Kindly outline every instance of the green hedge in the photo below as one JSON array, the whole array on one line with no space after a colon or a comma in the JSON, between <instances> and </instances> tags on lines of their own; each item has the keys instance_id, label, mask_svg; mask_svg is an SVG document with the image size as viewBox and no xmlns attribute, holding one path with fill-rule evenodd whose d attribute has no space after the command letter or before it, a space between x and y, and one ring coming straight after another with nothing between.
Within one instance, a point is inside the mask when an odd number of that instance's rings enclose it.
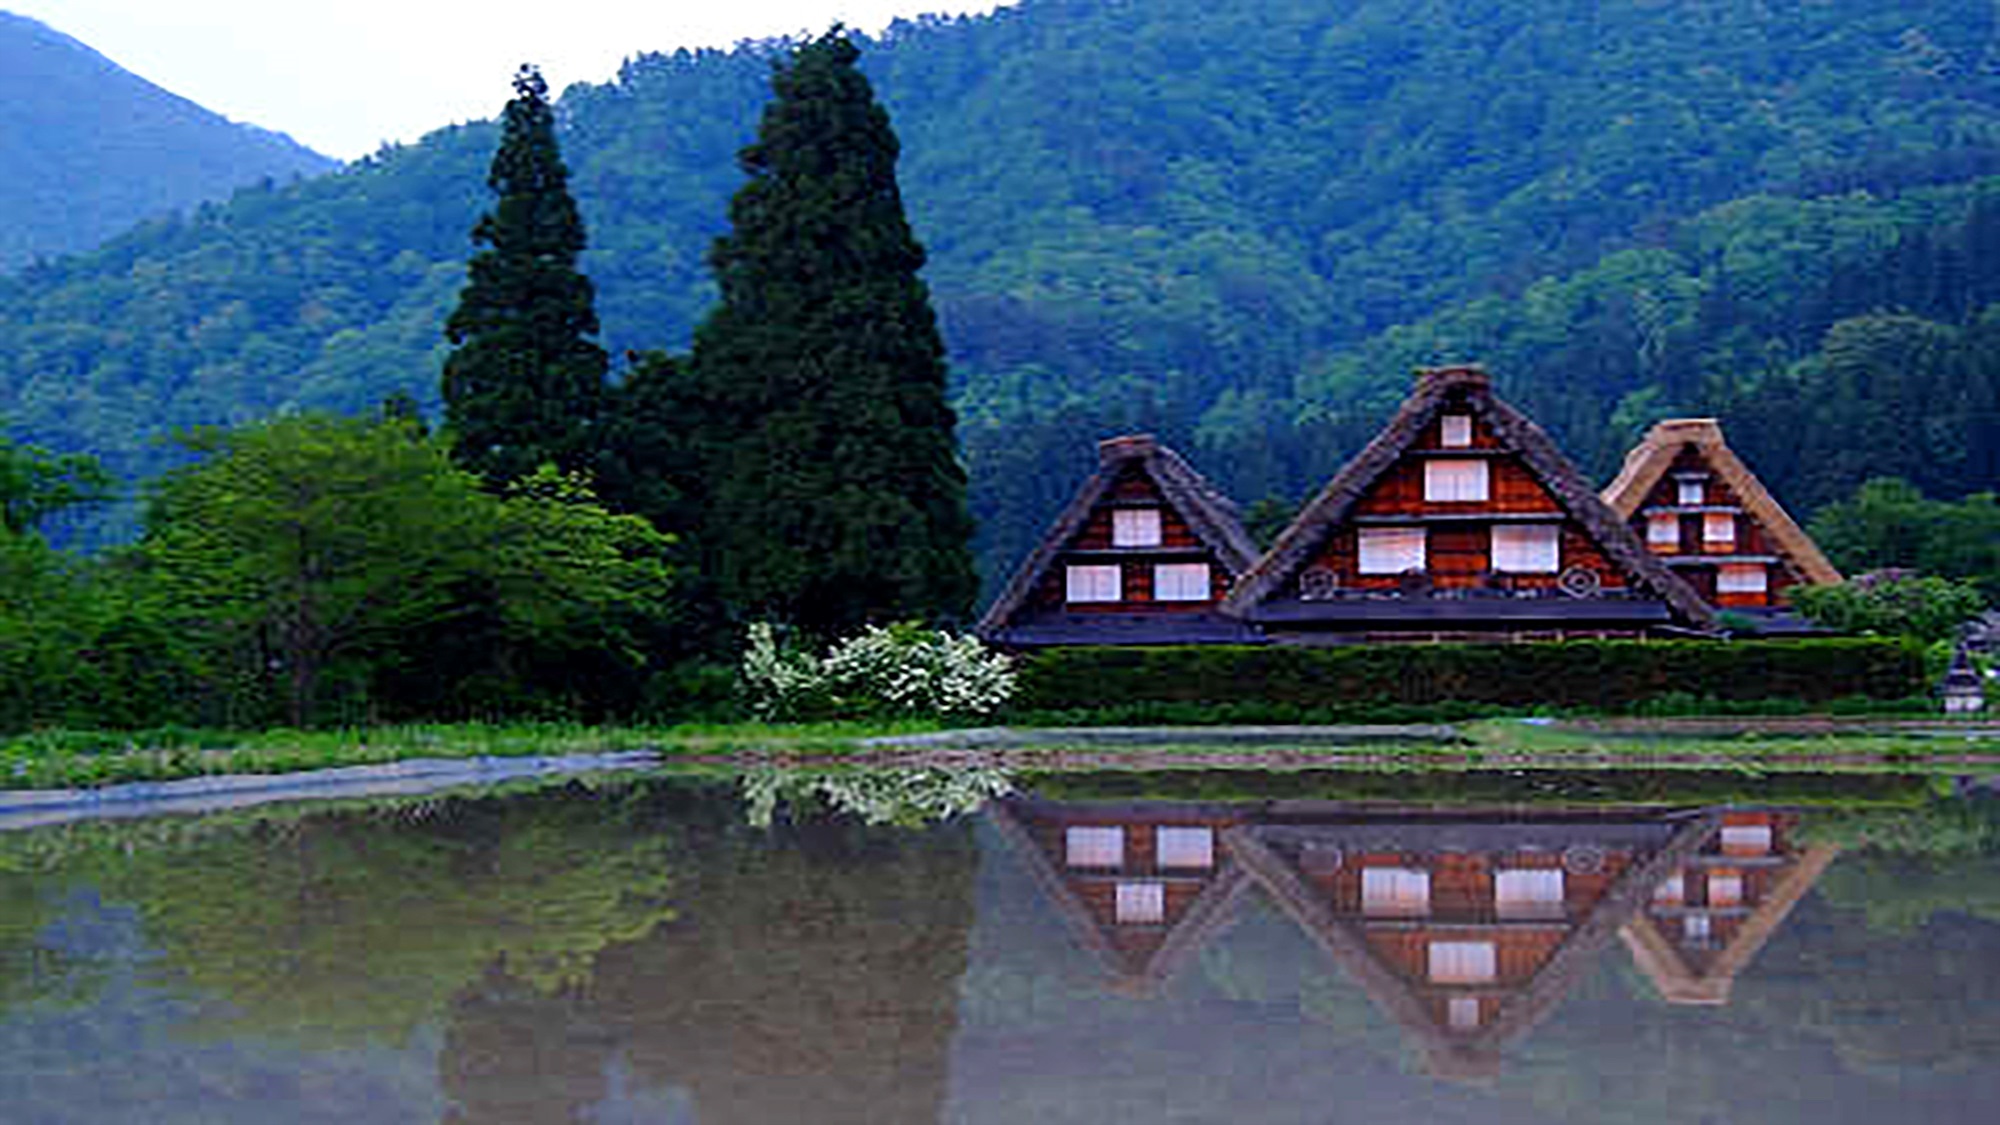
<instances>
[{"instance_id":1,"label":"green hedge","mask_svg":"<svg viewBox=\"0 0 2000 1125\"><path fill-rule=\"evenodd\" d=\"M1769 699L1821 704L1855 699L1901 700L1926 694L1929 688L1922 645L1889 638L1816 638L1792 640L1708 641L1581 641L1523 644L1410 644L1315 648L1275 646L1083 647L1040 652L1023 660L1015 708L1025 712L1082 711L1154 705L1257 706L1334 714L1394 707L1487 707L1623 712L1665 699L1701 699L1735 704Z\"/></svg>"}]
</instances>

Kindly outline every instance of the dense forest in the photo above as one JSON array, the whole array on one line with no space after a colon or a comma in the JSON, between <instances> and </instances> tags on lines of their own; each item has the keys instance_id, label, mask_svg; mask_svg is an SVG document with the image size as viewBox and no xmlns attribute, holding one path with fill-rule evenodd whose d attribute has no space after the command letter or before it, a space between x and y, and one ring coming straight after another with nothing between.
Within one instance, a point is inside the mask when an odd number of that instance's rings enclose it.
<instances>
[{"instance_id":1,"label":"dense forest","mask_svg":"<svg viewBox=\"0 0 2000 1125\"><path fill-rule=\"evenodd\" d=\"M142 221L207 200L224 200L234 189L269 179L282 182L330 171L339 164L278 134L233 122L131 74L86 46L35 21L0 10L0 165L8 170L0 182L0 272L24 266L37 258L87 250Z\"/></svg>"},{"instance_id":2,"label":"dense forest","mask_svg":"<svg viewBox=\"0 0 2000 1125\"><path fill-rule=\"evenodd\" d=\"M1954 498L1991 478L1993 393L1983 367L1995 228L1979 177L2000 170L2000 67L1994 6L1981 0L1795 5L1578 0L1361 2L1031 0L987 17L898 23L863 52L903 142L902 183L946 332L987 582L1011 565L1090 465L1090 441L1124 427L1156 429L1243 500L1299 497L1367 438L1417 362L1477 357L1593 471L1605 475L1642 424L1670 411L1715 411L1780 497L1805 510L1847 495L1867 474L1904 473L1934 497ZM338 176L262 189L0 282L0 392L15 436L61 451L93 451L129 480L154 473L176 455L158 435L189 423L237 423L300 407L360 410L399 390L434 408L444 319L461 282L494 128L478 123L385 151ZM680 348L716 294L703 258L723 219L778 44L747 44L734 51L639 56L609 85L572 87L561 100L562 141L592 241L582 266L597 285L608 350Z\"/></svg>"}]
</instances>

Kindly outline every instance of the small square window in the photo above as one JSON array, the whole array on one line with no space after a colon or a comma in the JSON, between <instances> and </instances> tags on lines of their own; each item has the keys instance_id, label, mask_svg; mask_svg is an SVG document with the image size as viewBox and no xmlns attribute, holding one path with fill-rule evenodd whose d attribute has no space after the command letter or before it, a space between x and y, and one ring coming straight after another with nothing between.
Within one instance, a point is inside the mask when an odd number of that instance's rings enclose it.
<instances>
[{"instance_id":1,"label":"small square window","mask_svg":"<svg viewBox=\"0 0 2000 1125\"><path fill-rule=\"evenodd\" d=\"M1160 510L1152 508L1119 508L1112 511L1112 546L1117 547L1153 547L1162 544L1162 523Z\"/></svg>"},{"instance_id":2,"label":"small square window","mask_svg":"<svg viewBox=\"0 0 2000 1125\"><path fill-rule=\"evenodd\" d=\"M1681 537L1679 516L1669 512L1660 512L1648 515L1647 528L1647 542L1655 546L1678 547Z\"/></svg>"},{"instance_id":3,"label":"small square window","mask_svg":"<svg viewBox=\"0 0 2000 1125\"><path fill-rule=\"evenodd\" d=\"M1423 528L1364 528L1359 530L1358 541L1359 550L1358 571L1365 575L1399 574L1412 570L1424 570L1426 563L1426 536Z\"/></svg>"},{"instance_id":4,"label":"small square window","mask_svg":"<svg viewBox=\"0 0 2000 1125\"><path fill-rule=\"evenodd\" d=\"M1667 905L1677 905L1683 902L1685 897L1685 878L1683 873L1677 872L1664 879L1655 889L1652 896L1655 902Z\"/></svg>"},{"instance_id":5,"label":"small square window","mask_svg":"<svg viewBox=\"0 0 2000 1125\"><path fill-rule=\"evenodd\" d=\"M1458 983L1467 984L1488 983L1496 980L1497 970L1495 944L1491 942L1466 942L1432 941L1428 948L1429 979L1435 983Z\"/></svg>"},{"instance_id":6,"label":"small square window","mask_svg":"<svg viewBox=\"0 0 2000 1125\"><path fill-rule=\"evenodd\" d=\"M1699 480L1680 480L1677 485L1677 503L1686 506L1698 506L1704 504L1704 483Z\"/></svg>"},{"instance_id":7,"label":"small square window","mask_svg":"<svg viewBox=\"0 0 2000 1125\"><path fill-rule=\"evenodd\" d=\"M1116 827L1072 826L1066 829L1065 838L1066 862L1068 866L1078 868L1118 868L1124 865L1124 829Z\"/></svg>"},{"instance_id":8,"label":"small square window","mask_svg":"<svg viewBox=\"0 0 2000 1125\"><path fill-rule=\"evenodd\" d=\"M1559 528L1554 524L1531 525L1503 525L1494 525L1491 531L1491 569L1497 572L1519 574L1554 574L1560 569Z\"/></svg>"},{"instance_id":9,"label":"small square window","mask_svg":"<svg viewBox=\"0 0 2000 1125\"><path fill-rule=\"evenodd\" d=\"M1207 827L1160 827L1156 833L1157 865L1163 869L1207 869L1214 867L1214 831Z\"/></svg>"},{"instance_id":10,"label":"small square window","mask_svg":"<svg viewBox=\"0 0 2000 1125\"><path fill-rule=\"evenodd\" d=\"M1442 415L1441 420L1440 445L1446 448L1466 448L1471 446L1473 434L1471 417L1467 415Z\"/></svg>"},{"instance_id":11,"label":"small square window","mask_svg":"<svg viewBox=\"0 0 2000 1125\"><path fill-rule=\"evenodd\" d=\"M1703 538L1705 543L1714 544L1733 544L1736 540L1736 523L1734 515L1727 513L1707 513L1703 519Z\"/></svg>"},{"instance_id":12,"label":"small square window","mask_svg":"<svg viewBox=\"0 0 2000 1125\"><path fill-rule=\"evenodd\" d=\"M1154 568L1154 600L1164 602L1180 602L1209 601L1212 596L1210 567L1205 563L1179 563L1175 564L1156 564Z\"/></svg>"},{"instance_id":13,"label":"small square window","mask_svg":"<svg viewBox=\"0 0 2000 1125\"><path fill-rule=\"evenodd\" d=\"M1727 907L1740 905L1743 900L1743 880L1740 875L1731 873L1710 873L1707 878L1707 901L1710 906Z\"/></svg>"},{"instance_id":14,"label":"small square window","mask_svg":"<svg viewBox=\"0 0 2000 1125\"><path fill-rule=\"evenodd\" d=\"M1705 943L1711 935L1710 921L1707 915L1697 913L1683 916L1683 935L1686 940L1698 943Z\"/></svg>"},{"instance_id":15,"label":"small square window","mask_svg":"<svg viewBox=\"0 0 2000 1125\"><path fill-rule=\"evenodd\" d=\"M1120 601L1122 596L1121 567L1115 565L1071 565L1066 568L1066 600L1071 603L1114 603Z\"/></svg>"},{"instance_id":16,"label":"small square window","mask_svg":"<svg viewBox=\"0 0 2000 1125\"><path fill-rule=\"evenodd\" d=\"M1158 883L1128 883L1120 882L1115 887L1115 921L1121 924L1149 924L1164 922L1164 886Z\"/></svg>"},{"instance_id":17,"label":"small square window","mask_svg":"<svg viewBox=\"0 0 2000 1125\"><path fill-rule=\"evenodd\" d=\"M1489 480L1488 463L1483 460L1461 460L1439 459L1425 462L1424 499L1428 502L1483 502L1489 500Z\"/></svg>"},{"instance_id":18,"label":"small square window","mask_svg":"<svg viewBox=\"0 0 2000 1125\"><path fill-rule=\"evenodd\" d=\"M1448 1022L1451 1029L1460 1031L1473 1030L1480 1026L1481 1018L1480 1001L1475 997L1451 997L1448 1002Z\"/></svg>"}]
</instances>

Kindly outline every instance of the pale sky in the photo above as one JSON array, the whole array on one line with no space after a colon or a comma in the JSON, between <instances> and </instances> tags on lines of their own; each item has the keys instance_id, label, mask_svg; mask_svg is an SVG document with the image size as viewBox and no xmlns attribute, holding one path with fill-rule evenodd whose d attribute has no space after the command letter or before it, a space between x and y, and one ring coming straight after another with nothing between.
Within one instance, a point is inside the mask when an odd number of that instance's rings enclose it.
<instances>
[{"instance_id":1,"label":"pale sky","mask_svg":"<svg viewBox=\"0 0 2000 1125\"><path fill-rule=\"evenodd\" d=\"M509 80L520 63L536 62L557 91L576 81L606 81L630 55L685 47L728 46L742 39L823 30L837 20L872 33L900 15L991 10L994 0L624 0L39 0L0 0L0 8L29 16L83 42L131 72L230 118L283 132L328 155L348 160L372 152L384 141L410 141L446 124L494 116L510 95Z\"/></svg>"}]
</instances>

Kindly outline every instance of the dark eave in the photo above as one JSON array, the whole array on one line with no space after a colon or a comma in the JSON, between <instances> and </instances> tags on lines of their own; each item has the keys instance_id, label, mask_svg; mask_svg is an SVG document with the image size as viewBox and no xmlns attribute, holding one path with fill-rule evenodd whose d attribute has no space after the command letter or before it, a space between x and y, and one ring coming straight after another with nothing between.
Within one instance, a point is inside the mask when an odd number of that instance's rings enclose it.
<instances>
[{"instance_id":1,"label":"dark eave","mask_svg":"<svg viewBox=\"0 0 2000 1125\"><path fill-rule=\"evenodd\" d=\"M1323 600L1277 599L1252 606L1247 617L1255 623L1279 625L1337 625L1346 624L1393 625L1403 623L1431 625L1441 622L1531 624L1543 621L1571 626L1583 622L1628 625L1669 623L1673 617L1664 603L1656 600L1592 598L1408 598L1387 596L1379 598L1346 598Z\"/></svg>"},{"instance_id":2,"label":"dark eave","mask_svg":"<svg viewBox=\"0 0 2000 1125\"><path fill-rule=\"evenodd\" d=\"M1153 613L1053 613L1018 617L1015 622L993 632L987 639L1002 646L1024 648L1064 645L1262 644L1266 638L1245 623L1209 611Z\"/></svg>"}]
</instances>

